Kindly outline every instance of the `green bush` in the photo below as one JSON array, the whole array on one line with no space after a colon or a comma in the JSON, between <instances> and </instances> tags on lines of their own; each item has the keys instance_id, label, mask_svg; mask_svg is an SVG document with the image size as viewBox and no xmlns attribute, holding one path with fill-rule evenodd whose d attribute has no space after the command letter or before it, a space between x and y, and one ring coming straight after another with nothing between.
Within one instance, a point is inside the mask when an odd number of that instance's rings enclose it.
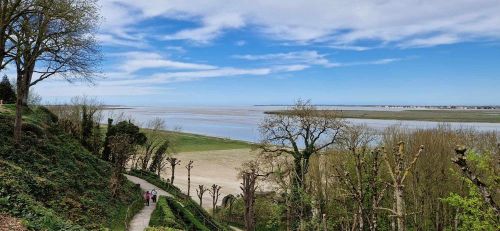
<instances>
[{"instance_id":1,"label":"green bush","mask_svg":"<svg viewBox=\"0 0 500 231\"><path fill-rule=\"evenodd\" d=\"M177 215L183 220L186 225L185 229L190 230L208 231L211 230L206 227L197 219L194 216L190 211L185 208L177 201L170 197L166 197L168 204Z\"/></svg>"},{"instance_id":2,"label":"green bush","mask_svg":"<svg viewBox=\"0 0 500 231\"><path fill-rule=\"evenodd\" d=\"M146 231L177 231L182 229L176 229L168 227L149 227L144 230Z\"/></svg>"},{"instance_id":3,"label":"green bush","mask_svg":"<svg viewBox=\"0 0 500 231\"><path fill-rule=\"evenodd\" d=\"M154 227L163 227L182 228L183 226L184 225L178 223L174 214L171 210L167 202L166 197L162 196L160 196L156 204L156 207L151 216L150 223L149 221L149 226Z\"/></svg>"}]
</instances>

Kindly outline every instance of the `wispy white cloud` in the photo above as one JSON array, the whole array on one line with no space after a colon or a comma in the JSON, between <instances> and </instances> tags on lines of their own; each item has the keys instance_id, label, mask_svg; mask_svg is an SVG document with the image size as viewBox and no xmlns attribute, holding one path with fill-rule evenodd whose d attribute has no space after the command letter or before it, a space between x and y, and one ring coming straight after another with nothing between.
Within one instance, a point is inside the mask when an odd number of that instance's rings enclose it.
<instances>
[{"instance_id":1,"label":"wispy white cloud","mask_svg":"<svg viewBox=\"0 0 500 231\"><path fill-rule=\"evenodd\" d=\"M330 62L326 57L326 55L318 53L317 51L294 51L296 52L280 53L263 54L255 55L250 54L242 55L234 55L233 58L248 60L252 61L256 61L260 60L269 61L281 63L290 63L303 64L320 65L326 67L332 67L338 65Z\"/></svg>"},{"instance_id":2,"label":"wispy white cloud","mask_svg":"<svg viewBox=\"0 0 500 231\"><path fill-rule=\"evenodd\" d=\"M145 52L127 52L123 53L119 53L111 54L110 56L120 57L124 58L124 62L119 65L119 70L131 73L141 70L146 69L156 68L173 69L201 70L212 69L216 69L217 67L212 65L204 64L182 62L170 60L157 53Z\"/></svg>"},{"instance_id":3,"label":"wispy white cloud","mask_svg":"<svg viewBox=\"0 0 500 231\"><path fill-rule=\"evenodd\" d=\"M223 30L228 29L233 29L242 27L245 24L241 15L228 13L229 14L221 14L203 18L201 27L192 29L185 29L177 32L173 34L162 36L162 39L167 40L188 40L199 43L207 43L219 36Z\"/></svg>"},{"instance_id":4,"label":"wispy white cloud","mask_svg":"<svg viewBox=\"0 0 500 231\"><path fill-rule=\"evenodd\" d=\"M315 65L322 66L327 68L336 67L341 67L361 65L376 65L387 64L403 60L404 59L398 58L386 58L374 60L354 62L333 62L326 58L327 55L318 53L317 51L296 51L298 52L278 53L252 55L248 54L244 55L233 55L234 58L242 59L252 61L268 61L272 63L288 64L297 69L300 70L306 69L310 67L310 65Z\"/></svg>"},{"instance_id":5,"label":"wispy white cloud","mask_svg":"<svg viewBox=\"0 0 500 231\"><path fill-rule=\"evenodd\" d=\"M120 1L108 0L101 0L103 7L103 15L107 19L103 26L112 33L134 33L127 30L143 20L158 17L189 21L199 23L198 27L181 29L176 32L163 35L164 40L186 40L201 43L207 43L216 38L226 31L251 26L273 39L303 43L321 42L328 44L335 44L356 50L363 50L357 42L369 40L386 45L394 44L396 47L429 46L475 40L500 39L500 5L497 0L458 0L454 1L444 0L421 1L417 0L402 1L396 0L379 1L365 0L361 1L339 0L329 0L311 1L301 0L284 2L263 0L245 1L206 1L194 3L183 0L162 1L158 0L147 1L125 0Z\"/></svg>"}]
</instances>

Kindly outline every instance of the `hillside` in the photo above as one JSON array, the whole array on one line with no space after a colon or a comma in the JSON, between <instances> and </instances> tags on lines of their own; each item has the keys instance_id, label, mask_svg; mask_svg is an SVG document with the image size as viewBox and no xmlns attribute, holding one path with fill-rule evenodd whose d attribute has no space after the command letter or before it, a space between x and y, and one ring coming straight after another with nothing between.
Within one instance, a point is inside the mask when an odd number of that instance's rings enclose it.
<instances>
[{"instance_id":1,"label":"hillside","mask_svg":"<svg viewBox=\"0 0 500 231\"><path fill-rule=\"evenodd\" d=\"M0 214L4 214L21 219L23 224L30 230L125 230L126 224L133 214L143 206L140 189L131 183L126 183L116 198L112 197L109 188L111 169L110 165L89 153L78 141L63 132L59 127L55 116L42 107L26 109L23 127L23 140L19 148L15 148L12 144L12 135L14 119L14 108L10 105L0 106Z\"/></svg>"}]
</instances>

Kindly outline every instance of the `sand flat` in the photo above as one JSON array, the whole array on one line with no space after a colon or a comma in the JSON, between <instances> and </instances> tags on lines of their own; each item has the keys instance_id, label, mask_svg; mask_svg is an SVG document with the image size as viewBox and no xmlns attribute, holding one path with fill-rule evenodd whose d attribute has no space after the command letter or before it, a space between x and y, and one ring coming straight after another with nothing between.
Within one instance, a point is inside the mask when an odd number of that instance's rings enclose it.
<instances>
[{"instance_id":1,"label":"sand flat","mask_svg":"<svg viewBox=\"0 0 500 231\"><path fill-rule=\"evenodd\" d=\"M253 151L250 149L234 149L230 150L217 150L211 151L183 152L174 156L181 160L181 164L176 167L174 184L187 194L187 170L185 167L189 162L189 160L194 160L193 167L191 171L191 196L195 201L199 201L196 195L196 188L201 184L210 187L213 183L222 186L221 193L218 204L220 204L223 197L229 194L237 195L241 193L240 185L241 181L238 177L238 169L244 163L252 160L256 158L258 151ZM203 200L203 207L207 208L211 208L212 204L212 199L209 193L205 192ZM166 168L162 173L162 177L166 178L170 178L170 168Z\"/></svg>"}]
</instances>

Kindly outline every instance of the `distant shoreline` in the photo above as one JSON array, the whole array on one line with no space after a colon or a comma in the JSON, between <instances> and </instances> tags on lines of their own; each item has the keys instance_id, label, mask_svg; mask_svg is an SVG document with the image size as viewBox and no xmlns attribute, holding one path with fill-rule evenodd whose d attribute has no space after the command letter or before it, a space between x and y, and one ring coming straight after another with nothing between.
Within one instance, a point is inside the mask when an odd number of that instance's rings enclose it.
<instances>
[{"instance_id":1,"label":"distant shoreline","mask_svg":"<svg viewBox=\"0 0 500 231\"><path fill-rule=\"evenodd\" d=\"M316 104L312 106L321 107L358 107L362 108L363 107L384 108L413 109L435 109L466 110L500 110L500 105L360 105L338 104ZM267 105L252 105L258 107L291 107L295 105L281 104L271 104Z\"/></svg>"},{"instance_id":2,"label":"distant shoreline","mask_svg":"<svg viewBox=\"0 0 500 231\"><path fill-rule=\"evenodd\" d=\"M489 123L500 123L500 109L465 109L443 110L433 109L435 110L413 110L391 111L352 110L320 110L318 112L337 113L340 118L357 119L365 119L388 120L401 120L420 121L443 122L466 122ZM265 114L289 114L289 112L284 110L279 111L266 111Z\"/></svg>"}]
</instances>

